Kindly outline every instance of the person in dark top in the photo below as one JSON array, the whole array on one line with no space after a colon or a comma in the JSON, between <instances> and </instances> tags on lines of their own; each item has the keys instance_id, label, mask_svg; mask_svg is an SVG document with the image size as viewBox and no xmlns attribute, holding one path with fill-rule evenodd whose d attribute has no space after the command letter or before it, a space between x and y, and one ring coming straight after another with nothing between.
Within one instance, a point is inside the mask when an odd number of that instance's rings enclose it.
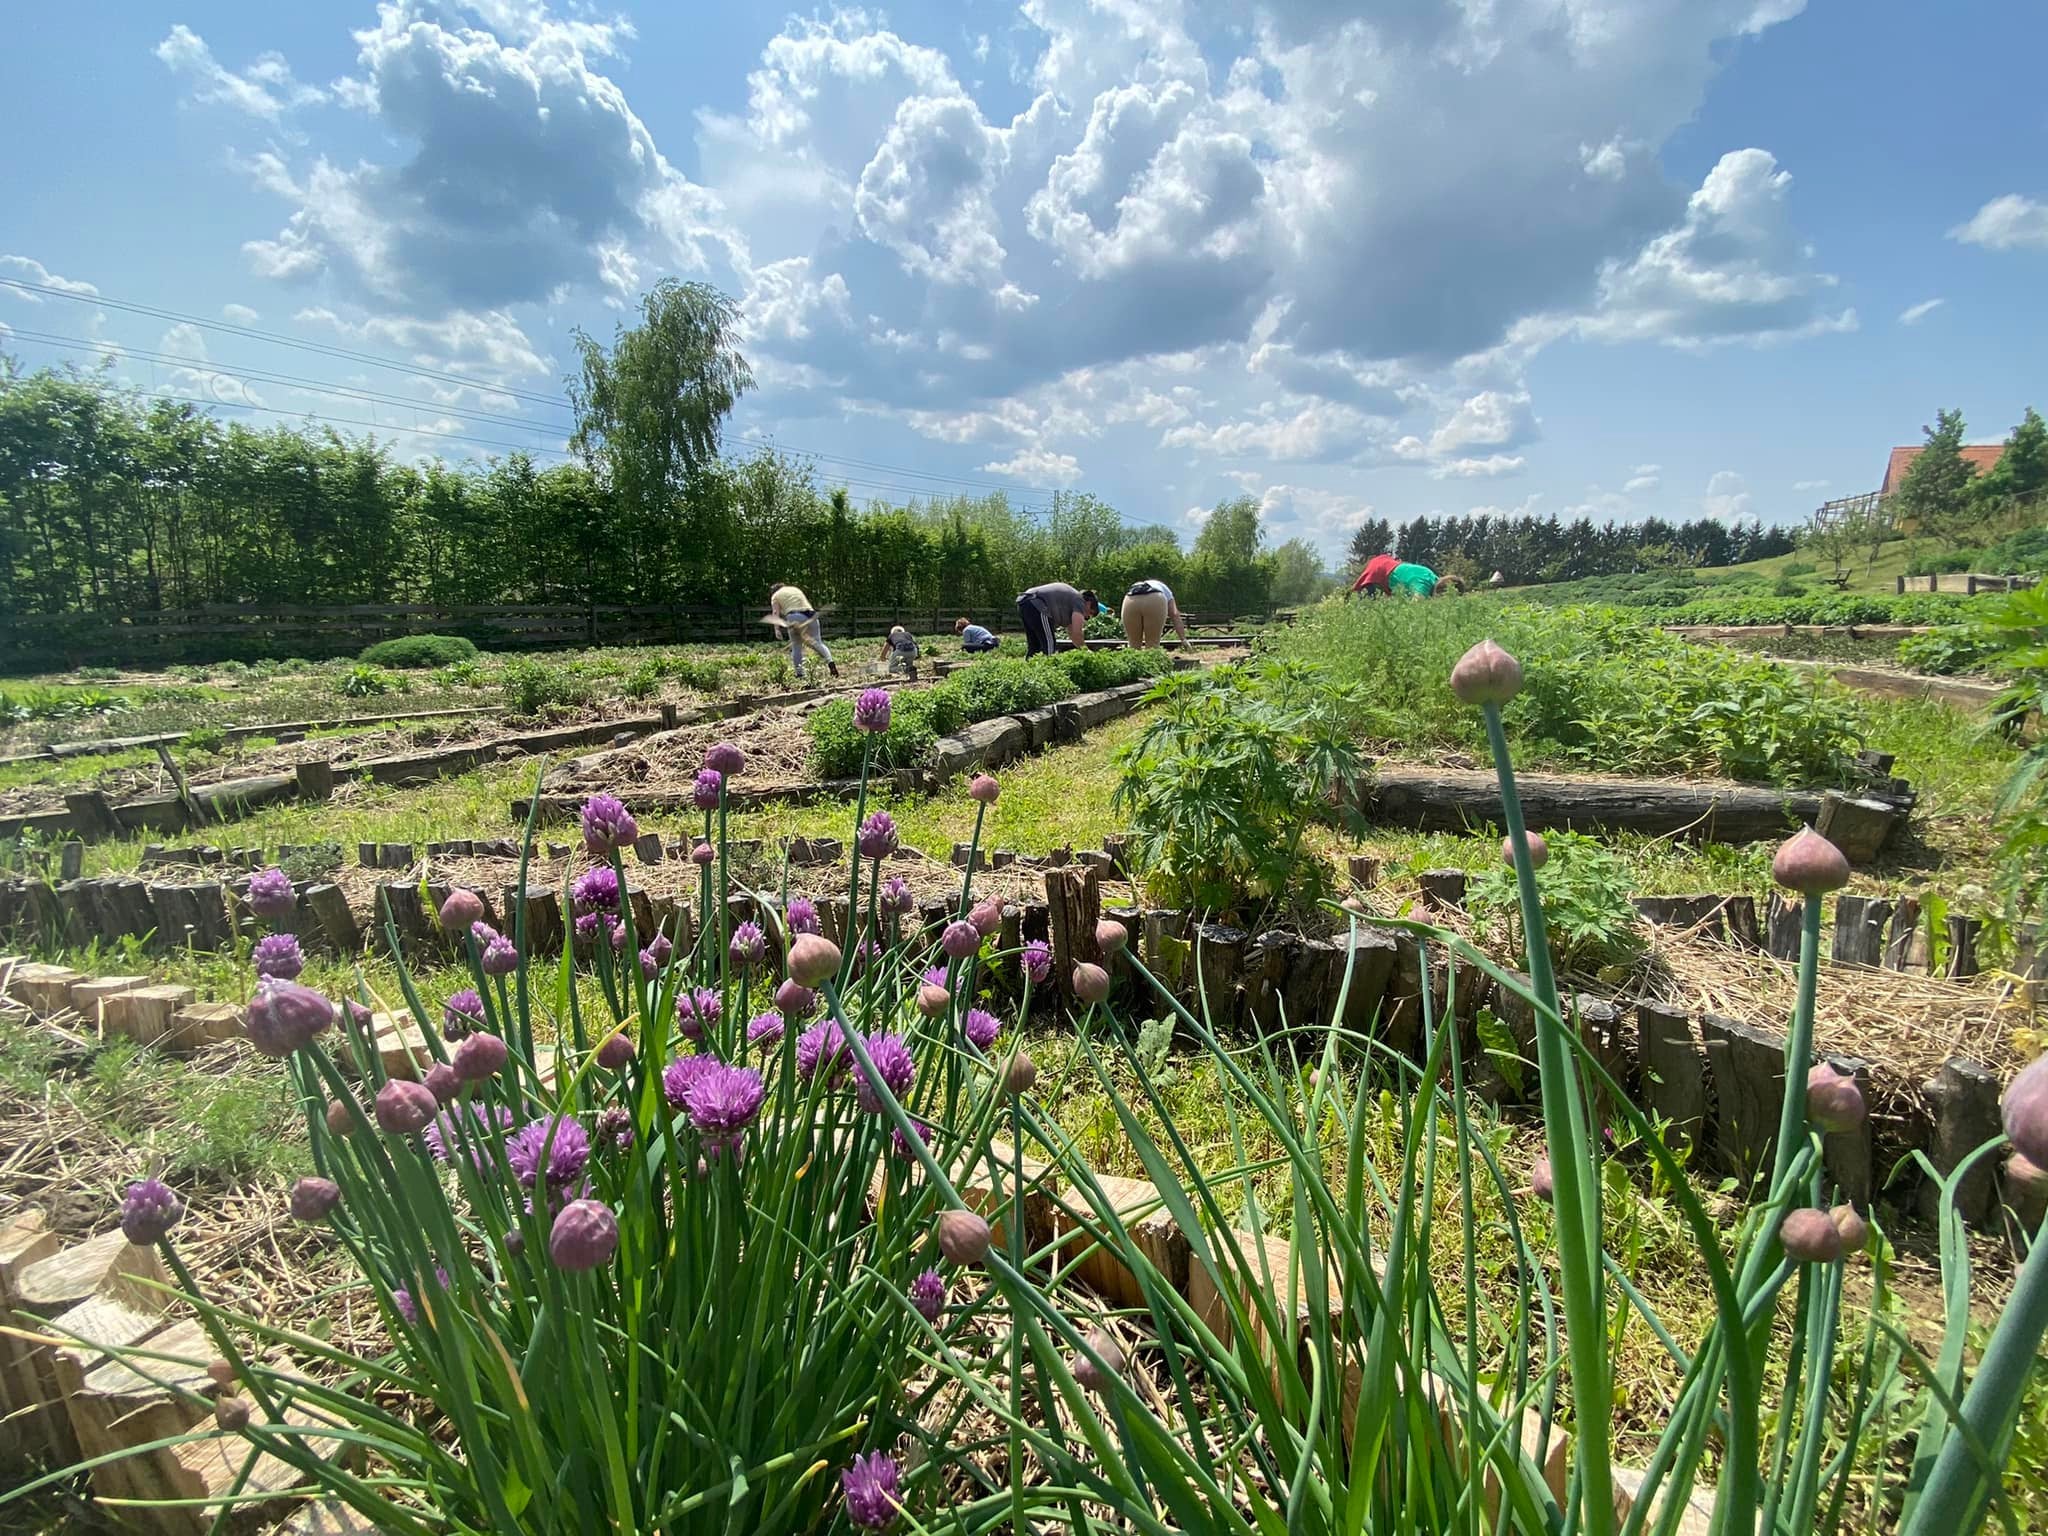
<instances>
[{"instance_id":1,"label":"person in dark top","mask_svg":"<svg viewBox=\"0 0 2048 1536\"><path fill-rule=\"evenodd\" d=\"M915 679L917 674L916 665L919 654L917 642L906 627L898 625L892 627L882 642L879 657L890 674Z\"/></svg>"},{"instance_id":2,"label":"person in dark top","mask_svg":"<svg viewBox=\"0 0 2048 1536\"><path fill-rule=\"evenodd\" d=\"M1075 588L1068 583L1052 582L1034 586L1018 596L1017 605L1025 636L1027 656L1054 653L1056 630L1065 628L1074 647L1084 645L1086 622L1100 607L1095 592Z\"/></svg>"}]
</instances>

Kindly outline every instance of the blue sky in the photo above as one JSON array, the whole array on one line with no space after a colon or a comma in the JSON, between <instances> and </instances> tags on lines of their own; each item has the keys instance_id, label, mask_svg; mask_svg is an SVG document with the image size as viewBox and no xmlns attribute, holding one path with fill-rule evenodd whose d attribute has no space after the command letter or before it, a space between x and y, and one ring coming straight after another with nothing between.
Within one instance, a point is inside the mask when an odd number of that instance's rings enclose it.
<instances>
[{"instance_id":1,"label":"blue sky","mask_svg":"<svg viewBox=\"0 0 2048 1536\"><path fill-rule=\"evenodd\" d=\"M1306 536L1335 557L1360 518L1477 509L1799 518L1821 499L1873 488L1887 451L1949 405L1993 439L2048 392L2048 96L2038 88L2048 8L2025 1L1820 0L1273 0L952 0L871 10L398 0L297 6L195 4L19 11L8 19L11 156L0 253L0 282L0 346L32 365L106 355L129 383L273 422L297 413L373 425L403 455L481 456L513 443L560 455L572 328L603 334L661 276L707 279L741 300L759 386L732 422L733 447L755 438L815 454L821 479L879 497L1004 485L1029 507L1067 485L1190 532L1220 497L1259 496L1273 537Z\"/></svg>"}]
</instances>

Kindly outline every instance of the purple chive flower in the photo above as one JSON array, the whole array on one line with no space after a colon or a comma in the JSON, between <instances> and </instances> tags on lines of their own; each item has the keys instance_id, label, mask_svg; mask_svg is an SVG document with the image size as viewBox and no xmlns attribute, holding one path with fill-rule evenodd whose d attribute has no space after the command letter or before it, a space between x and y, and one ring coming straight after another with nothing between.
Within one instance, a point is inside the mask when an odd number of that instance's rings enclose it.
<instances>
[{"instance_id":1,"label":"purple chive flower","mask_svg":"<svg viewBox=\"0 0 2048 1536\"><path fill-rule=\"evenodd\" d=\"M256 873L250 877L246 899L251 910L262 919L273 920L290 916L296 908L296 894L291 880L281 869L273 867Z\"/></svg>"},{"instance_id":2,"label":"purple chive flower","mask_svg":"<svg viewBox=\"0 0 2048 1536\"><path fill-rule=\"evenodd\" d=\"M715 769L705 768L699 770L695 777L692 790L692 801L697 810L706 812L715 811L719 806L724 784L724 775Z\"/></svg>"},{"instance_id":3,"label":"purple chive flower","mask_svg":"<svg viewBox=\"0 0 2048 1536\"><path fill-rule=\"evenodd\" d=\"M914 1161L914 1154L908 1139L900 1127L891 1131L891 1143L896 1155L907 1161ZM920 1120L913 1119L911 1123L919 1141L928 1148L932 1138L932 1131L928 1124Z\"/></svg>"},{"instance_id":4,"label":"purple chive flower","mask_svg":"<svg viewBox=\"0 0 2048 1536\"><path fill-rule=\"evenodd\" d=\"M589 1135L577 1120L564 1116L543 1116L522 1128L506 1141L507 1161L520 1185L532 1190L540 1180L542 1156L546 1156L546 1182L550 1188L558 1190L580 1176L590 1155Z\"/></svg>"},{"instance_id":5,"label":"purple chive flower","mask_svg":"<svg viewBox=\"0 0 2048 1536\"><path fill-rule=\"evenodd\" d=\"M947 1288L944 1278L937 1269L933 1268L922 1272L913 1279L908 1291L908 1297L913 1307L927 1322L935 1325L943 1313L947 1298Z\"/></svg>"},{"instance_id":6,"label":"purple chive flower","mask_svg":"<svg viewBox=\"0 0 2048 1536\"><path fill-rule=\"evenodd\" d=\"M714 1061L685 1085L684 1107L708 1156L738 1149L744 1133L759 1113L766 1092L758 1071Z\"/></svg>"},{"instance_id":7,"label":"purple chive flower","mask_svg":"<svg viewBox=\"0 0 2048 1536\"><path fill-rule=\"evenodd\" d=\"M982 936L972 923L956 919L946 925L941 934L940 947L943 952L954 960L964 960L978 953L982 943Z\"/></svg>"},{"instance_id":8,"label":"purple chive flower","mask_svg":"<svg viewBox=\"0 0 2048 1536\"><path fill-rule=\"evenodd\" d=\"M622 845L630 845L639 835L636 821L617 797L607 794L599 794L591 797L582 808L581 818L586 850L592 858L602 857Z\"/></svg>"},{"instance_id":9,"label":"purple chive flower","mask_svg":"<svg viewBox=\"0 0 2048 1536\"><path fill-rule=\"evenodd\" d=\"M575 918L574 929L577 940L586 942L594 940L600 925L599 914L593 912L579 915Z\"/></svg>"},{"instance_id":10,"label":"purple chive flower","mask_svg":"<svg viewBox=\"0 0 2048 1536\"><path fill-rule=\"evenodd\" d=\"M744 967L751 967L760 964L766 955L766 936L760 925L750 920L739 924L732 932L730 940L730 957L733 964Z\"/></svg>"},{"instance_id":11,"label":"purple chive flower","mask_svg":"<svg viewBox=\"0 0 2048 1536\"><path fill-rule=\"evenodd\" d=\"M635 1134L631 1112L621 1105L613 1104L603 1109L597 1117L593 1139L595 1150L600 1154L629 1150L634 1142Z\"/></svg>"},{"instance_id":12,"label":"purple chive flower","mask_svg":"<svg viewBox=\"0 0 2048 1536\"><path fill-rule=\"evenodd\" d=\"M728 779L739 775L744 771L745 757L740 748L733 742L719 742L707 749L704 759L704 767L719 773Z\"/></svg>"},{"instance_id":13,"label":"purple chive flower","mask_svg":"<svg viewBox=\"0 0 2048 1536\"><path fill-rule=\"evenodd\" d=\"M609 1262L618 1248L619 1234L616 1218L609 1206L592 1199L576 1199L564 1206L554 1219L549 1238L549 1256L558 1268L573 1271L585 1271L597 1268Z\"/></svg>"},{"instance_id":14,"label":"purple chive flower","mask_svg":"<svg viewBox=\"0 0 2048 1536\"><path fill-rule=\"evenodd\" d=\"M478 922L470 929L480 951L480 965L486 976L503 976L515 973L519 965L519 952L511 940L486 923Z\"/></svg>"},{"instance_id":15,"label":"purple chive flower","mask_svg":"<svg viewBox=\"0 0 2048 1536\"><path fill-rule=\"evenodd\" d=\"M673 945L665 935L657 933L647 946L640 951L639 958L643 979L653 980L667 964L673 953Z\"/></svg>"},{"instance_id":16,"label":"purple chive flower","mask_svg":"<svg viewBox=\"0 0 2048 1536\"><path fill-rule=\"evenodd\" d=\"M972 1008L967 1011L963 1022L964 1032L970 1043L980 1050L985 1051L995 1043L1002 1030L1002 1022L993 1014L980 1008Z\"/></svg>"},{"instance_id":17,"label":"purple chive flower","mask_svg":"<svg viewBox=\"0 0 2048 1536\"><path fill-rule=\"evenodd\" d=\"M247 1038L260 1053L281 1058L301 1049L334 1022L335 1004L320 994L288 980L262 983L250 1005L245 1028Z\"/></svg>"},{"instance_id":18,"label":"purple chive flower","mask_svg":"<svg viewBox=\"0 0 2048 1536\"><path fill-rule=\"evenodd\" d=\"M855 1526L880 1531L894 1523L901 1509L899 1467L894 1459L878 1451L856 1457L842 1476L842 1487L848 1518Z\"/></svg>"},{"instance_id":19,"label":"purple chive flower","mask_svg":"<svg viewBox=\"0 0 2048 1536\"><path fill-rule=\"evenodd\" d=\"M861 825L856 834L856 845L859 856L872 860L885 859L897 849L899 841L897 828L889 812L875 811Z\"/></svg>"},{"instance_id":20,"label":"purple chive flower","mask_svg":"<svg viewBox=\"0 0 2048 1536\"><path fill-rule=\"evenodd\" d=\"M443 1004L443 1035L448 1041L460 1040L485 1024L485 1013L483 1001L475 989L465 988L451 995Z\"/></svg>"},{"instance_id":21,"label":"purple chive flower","mask_svg":"<svg viewBox=\"0 0 2048 1536\"><path fill-rule=\"evenodd\" d=\"M1024 975L1035 985L1043 985L1050 979L1052 968L1052 958L1050 948L1044 941L1034 940L1025 945L1021 957L1021 964Z\"/></svg>"},{"instance_id":22,"label":"purple chive flower","mask_svg":"<svg viewBox=\"0 0 2048 1536\"><path fill-rule=\"evenodd\" d=\"M252 954L254 969L259 977L280 981L294 981L304 968L304 958L298 939L292 934L278 933L265 936L254 945Z\"/></svg>"},{"instance_id":23,"label":"purple chive flower","mask_svg":"<svg viewBox=\"0 0 2048 1536\"><path fill-rule=\"evenodd\" d=\"M853 721L856 728L868 732L879 733L888 731L891 714L891 696L885 689L872 688L862 691L854 704Z\"/></svg>"},{"instance_id":24,"label":"purple chive flower","mask_svg":"<svg viewBox=\"0 0 2048 1536\"><path fill-rule=\"evenodd\" d=\"M749 1021L746 1027L746 1039L749 1045L766 1050L772 1050L779 1046L786 1032L785 1017L780 1013L772 1010L761 1013Z\"/></svg>"},{"instance_id":25,"label":"purple chive flower","mask_svg":"<svg viewBox=\"0 0 2048 1536\"><path fill-rule=\"evenodd\" d=\"M822 925L816 904L810 898L798 896L789 901L786 913L787 926L791 934L822 934Z\"/></svg>"},{"instance_id":26,"label":"purple chive flower","mask_svg":"<svg viewBox=\"0 0 2048 1536\"><path fill-rule=\"evenodd\" d=\"M636 1054L636 1047L631 1037L622 1031L615 1031L597 1047L595 1054L598 1065L606 1071L621 1072Z\"/></svg>"},{"instance_id":27,"label":"purple chive flower","mask_svg":"<svg viewBox=\"0 0 2048 1536\"><path fill-rule=\"evenodd\" d=\"M921 985L934 986L950 991L950 981L949 968L943 965L929 968L921 976Z\"/></svg>"},{"instance_id":28,"label":"purple chive flower","mask_svg":"<svg viewBox=\"0 0 2048 1536\"><path fill-rule=\"evenodd\" d=\"M716 848L707 841L700 841L691 848L690 861L700 868L707 868L716 860Z\"/></svg>"},{"instance_id":29,"label":"purple chive flower","mask_svg":"<svg viewBox=\"0 0 2048 1536\"><path fill-rule=\"evenodd\" d=\"M404 1286L393 1287L393 1299L395 1308L407 1324L417 1325L419 1318L418 1308L412 1292ZM449 1279L446 1269L437 1265L434 1272L436 1289L445 1292Z\"/></svg>"},{"instance_id":30,"label":"purple chive flower","mask_svg":"<svg viewBox=\"0 0 2048 1536\"><path fill-rule=\"evenodd\" d=\"M473 1100L461 1108L444 1109L422 1132L422 1139L433 1157L440 1162L452 1162L466 1136L472 1164L480 1170L486 1167L492 1150L489 1126L494 1120L500 1133L511 1130L515 1117L508 1107L500 1105L487 1110L481 1102ZM460 1118L466 1114L467 1124Z\"/></svg>"},{"instance_id":31,"label":"purple chive flower","mask_svg":"<svg viewBox=\"0 0 2048 1536\"><path fill-rule=\"evenodd\" d=\"M907 1046L900 1035L880 1032L867 1036L864 1041L872 1066L872 1075L864 1070L856 1087L857 1098L861 1108L870 1113L882 1113L884 1101L876 1085L877 1079L899 1099L910 1090L915 1074L915 1064Z\"/></svg>"},{"instance_id":32,"label":"purple chive flower","mask_svg":"<svg viewBox=\"0 0 2048 1536\"><path fill-rule=\"evenodd\" d=\"M833 1077L844 1071L848 1052L844 1033L837 1020L828 1018L800 1034L797 1040L795 1058L798 1075L807 1082L823 1074Z\"/></svg>"},{"instance_id":33,"label":"purple chive flower","mask_svg":"<svg viewBox=\"0 0 2048 1536\"><path fill-rule=\"evenodd\" d=\"M617 872L607 865L593 867L577 878L571 888L572 901L581 912L616 912L620 904L619 882Z\"/></svg>"},{"instance_id":34,"label":"purple chive flower","mask_svg":"<svg viewBox=\"0 0 2048 1536\"><path fill-rule=\"evenodd\" d=\"M784 980L777 988L774 1001L783 1018L800 1024L809 1018L817 1009L818 999L816 992L790 978Z\"/></svg>"},{"instance_id":35,"label":"purple chive flower","mask_svg":"<svg viewBox=\"0 0 2048 1536\"><path fill-rule=\"evenodd\" d=\"M119 1218L122 1232L130 1243L145 1246L160 1242L184 1214L184 1206L177 1194L161 1180L151 1178L130 1183L121 1205Z\"/></svg>"},{"instance_id":36,"label":"purple chive flower","mask_svg":"<svg viewBox=\"0 0 2048 1536\"><path fill-rule=\"evenodd\" d=\"M706 1027L715 1023L722 1016L722 1001L715 990L700 987L686 993L679 993L674 1004L678 1027L685 1037L695 1041L702 1039Z\"/></svg>"},{"instance_id":37,"label":"purple chive flower","mask_svg":"<svg viewBox=\"0 0 2048 1536\"><path fill-rule=\"evenodd\" d=\"M621 918L613 914L602 914L607 927L612 949L616 952L623 950L626 936L625 924Z\"/></svg>"},{"instance_id":38,"label":"purple chive flower","mask_svg":"<svg viewBox=\"0 0 2048 1536\"><path fill-rule=\"evenodd\" d=\"M717 1064L716 1059L702 1054L674 1058L664 1070L662 1075L663 1095L672 1108L680 1110L685 1108L687 1091L690 1085L700 1074Z\"/></svg>"},{"instance_id":39,"label":"purple chive flower","mask_svg":"<svg viewBox=\"0 0 2048 1536\"><path fill-rule=\"evenodd\" d=\"M916 907L915 898L906 880L901 877L892 877L883 883L879 894L883 911L901 916L909 913Z\"/></svg>"}]
</instances>

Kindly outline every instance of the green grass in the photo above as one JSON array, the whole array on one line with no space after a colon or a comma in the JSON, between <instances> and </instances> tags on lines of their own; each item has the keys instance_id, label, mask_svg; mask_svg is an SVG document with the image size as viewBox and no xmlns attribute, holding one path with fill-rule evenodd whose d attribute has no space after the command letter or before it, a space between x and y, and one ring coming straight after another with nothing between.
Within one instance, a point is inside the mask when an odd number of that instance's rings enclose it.
<instances>
[{"instance_id":1,"label":"green grass","mask_svg":"<svg viewBox=\"0 0 2048 1536\"><path fill-rule=\"evenodd\" d=\"M1866 561L1867 549L1856 552L1843 568L1849 580L1846 590L1853 593L1888 594L1896 591L1896 578L1904 573L1914 552L1913 541L1898 539L1883 544L1872 561ZM1817 566L1815 574L1799 578L1810 583L1832 574L1832 567L1809 552L1801 549L1790 554L1724 567L1701 568L1698 574L1704 580L1720 578L1757 580L1769 585L1782 575L1786 566L1794 563Z\"/></svg>"}]
</instances>

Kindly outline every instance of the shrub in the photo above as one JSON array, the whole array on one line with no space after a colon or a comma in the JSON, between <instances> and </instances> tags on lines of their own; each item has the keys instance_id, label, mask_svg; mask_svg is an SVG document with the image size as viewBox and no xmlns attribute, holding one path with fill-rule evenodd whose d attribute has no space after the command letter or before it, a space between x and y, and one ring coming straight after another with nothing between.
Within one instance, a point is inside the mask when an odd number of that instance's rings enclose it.
<instances>
[{"instance_id":1,"label":"shrub","mask_svg":"<svg viewBox=\"0 0 2048 1536\"><path fill-rule=\"evenodd\" d=\"M202 727L186 732L181 745L186 751L198 753L218 754L226 744L227 738L224 728L214 727Z\"/></svg>"},{"instance_id":2,"label":"shrub","mask_svg":"<svg viewBox=\"0 0 2048 1536\"><path fill-rule=\"evenodd\" d=\"M527 657L513 657L504 664L500 683L509 711L521 715L532 715L551 707L573 707L589 702L590 689L586 680L564 667L558 667Z\"/></svg>"},{"instance_id":3,"label":"shrub","mask_svg":"<svg viewBox=\"0 0 2048 1536\"><path fill-rule=\"evenodd\" d=\"M365 663L395 669L419 669L448 666L472 660L478 655L478 647L469 640L458 636L424 634L396 637L368 646L358 658Z\"/></svg>"},{"instance_id":4,"label":"shrub","mask_svg":"<svg viewBox=\"0 0 2048 1536\"><path fill-rule=\"evenodd\" d=\"M1265 662L1169 677L1156 689L1157 713L1137 741L1120 750L1115 805L1131 822L1131 855L1151 896L1163 904L1231 912L1251 904L1309 903L1321 896L1330 870L1324 859L1300 857L1308 826L1344 805L1343 817L1356 828L1358 816L1338 789L1356 779L1364 763L1346 723L1354 702L1312 667L1296 662Z\"/></svg>"},{"instance_id":5,"label":"shrub","mask_svg":"<svg viewBox=\"0 0 2048 1536\"><path fill-rule=\"evenodd\" d=\"M1561 970L1593 972L1635 960L1645 949L1644 931L1631 898L1634 883L1628 863L1590 838L1563 832L1548 834L1549 862L1536 873L1536 884L1554 961ZM1517 921L1520 909L1514 870L1497 862L1478 876L1468 895L1468 904L1484 933L1494 924Z\"/></svg>"},{"instance_id":6,"label":"shrub","mask_svg":"<svg viewBox=\"0 0 2048 1536\"><path fill-rule=\"evenodd\" d=\"M1780 575L1786 577L1796 577L1816 574L1817 568L1815 564L1805 561L1791 561L1780 567Z\"/></svg>"}]
</instances>

